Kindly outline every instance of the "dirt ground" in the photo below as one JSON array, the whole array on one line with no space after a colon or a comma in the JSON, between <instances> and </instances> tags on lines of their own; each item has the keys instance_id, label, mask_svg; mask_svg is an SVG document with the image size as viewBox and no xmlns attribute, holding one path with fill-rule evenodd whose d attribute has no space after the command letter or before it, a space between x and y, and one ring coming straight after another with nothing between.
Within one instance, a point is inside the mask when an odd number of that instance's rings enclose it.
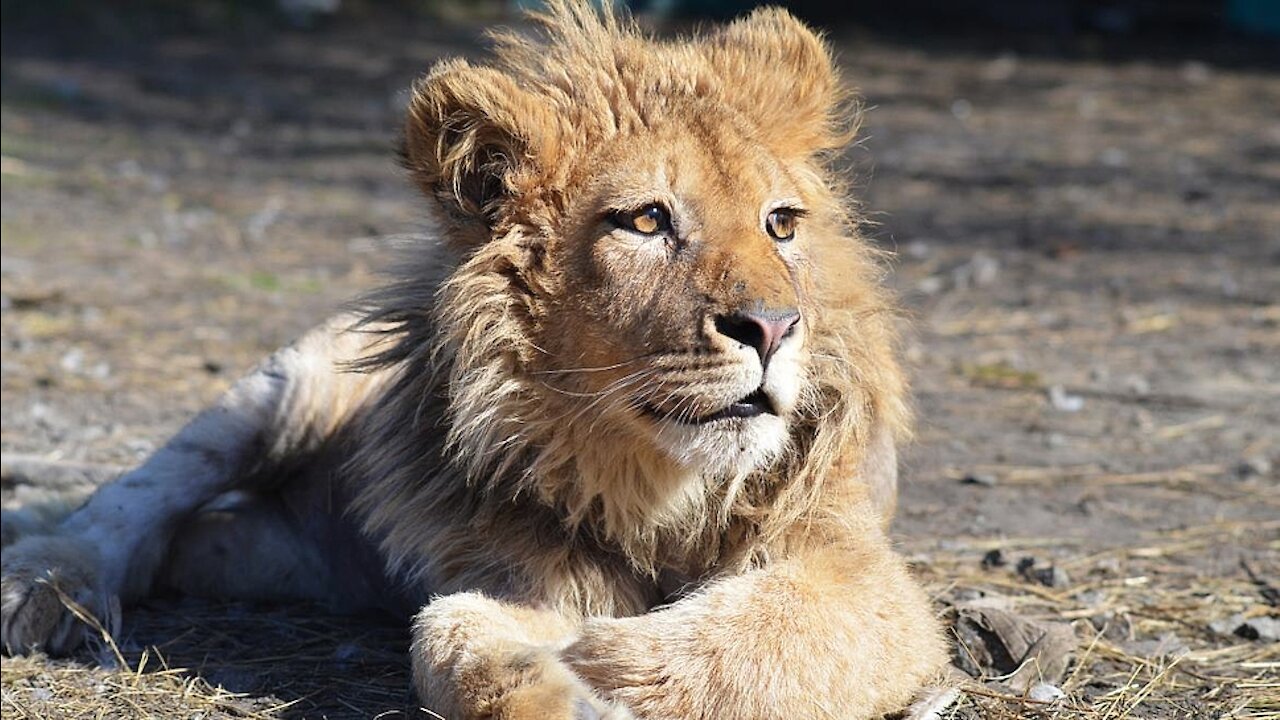
<instances>
[{"instance_id":1,"label":"dirt ground","mask_svg":"<svg viewBox=\"0 0 1280 720\"><path fill-rule=\"evenodd\" d=\"M921 421L917 444L908 454L896 537L950 616L972 607L1008 608L1024 619L1068 624L1078 644L1053 705L1026 699L1004 679L973 687L952 712L955 717L1280 718L1280 650L1264 631L1280 612L1280 269L1280 72L1268 56L1192 46L1146 58L1142 52L1011 52L997 44L898 39L842 29L832 39L868 106L862 140L846 159L878 244L898 252L890 282L900 291L915 325L907 348ZM69 35L51 38L6 31L3 42L2 149L2 448L7 463L32 460L130 465L138 461L258 359L374 284L383 245L419 227L421 205L392 159L397 120L409 81L441 55L478 52L477 27L421 22L284 31L269 37L176 36L129 43ZM395 623L332 617L312 607L218 606L168 598L126 611L118 646L67 661L3 659L3 711L7 717L399 717L414 713L407 688L406 631ZM22 502L21 482L5 477L5 507Z\"/></svg>"}]
</instances>

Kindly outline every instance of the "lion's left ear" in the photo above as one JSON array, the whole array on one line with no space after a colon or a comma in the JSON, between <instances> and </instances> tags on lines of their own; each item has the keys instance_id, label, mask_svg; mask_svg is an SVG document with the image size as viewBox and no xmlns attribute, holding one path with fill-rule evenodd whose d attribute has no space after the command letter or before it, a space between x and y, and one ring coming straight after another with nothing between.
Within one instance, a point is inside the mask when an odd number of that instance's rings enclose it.
<instances>
[{"instance_id":1,"label":"lion's left ear","mask_svg":"<svg viewBox=\"0 0 1280 720\"><path fill-rule=\"evenodd\" d=\"M712 67L722 80L726 100L754 121L770 147L786 157L806 157L844 146L851 139L856 128L856 111L847 101L850 96L844 89L827 45L814 31L784 10L777 8L761 8L703 40L703 50Z\"/></svg>"},{"instance_id":2,"label":"lion's left ear","mask_svg":"<svg viewBox=\"0 0 1280 720\"><path fill-rule=\"evenodd\" d=\"M405 164L423 193L436 199L451 217L476 230L477 237L485 238L507 203L518 197L523 190L540 185L538 174L550 164L557 145L557 118L544 97L524 88L514 76L492 68L471 66L462 60L442 63L415 85L405 122L403 154Z\"/></svg>"}]
</instances>

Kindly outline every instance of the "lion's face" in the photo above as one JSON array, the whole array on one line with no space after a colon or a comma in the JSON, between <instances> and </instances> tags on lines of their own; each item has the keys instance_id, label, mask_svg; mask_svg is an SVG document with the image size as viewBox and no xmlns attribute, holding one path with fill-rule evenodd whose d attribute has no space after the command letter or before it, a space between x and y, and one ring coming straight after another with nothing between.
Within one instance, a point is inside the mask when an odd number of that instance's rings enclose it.
<instances>
[{"instance_id":1,"label":"lion's face","mask_svg":"<svg viewBox=\"0 0 1280 720\"><path fill-rule=\"evenodd\" d=\"M767 466L796 444L796 427L815 423L841 382L822 387L815 366L836 367L819 339L838 336L821 318L833 299L832 280L857 292L867 286L866 262L847 233L847 216L824 167L825 155L848 140L849 118L840 116L843 95L825 46L811 31L781 11L764 9L706 38L660 43L592 18L557 16L547 29L550 39L500 38L495 66L477 67L458 60L440 65L418 85L406 128L405 161L422 189L439 201L447 237L463 250L464 262L447 285L442 321L457 344L451 355L454 388L487 378L489 390L456 397L453 443L471 446L465 427L484 433L481 442L503 448L534 442L534 462L584 463L583 443L616 443L596 453L596 469L616 466L624 454L649 479L652 455L703 477L740 477ZM849 423L859 408L832 414Z\"/></svg>"},{"instance_id":2,"label":"lion's face","mask_svg":"<svg viewBox=\"0 0 1280 720\"><path fill-rule=\"evenodd\" d=\"M737 126L732 116L705 102L691 125L677 122L630 134L585 161L592 170L575 193L549 247L548 265L556 269L564 295L547 304L547 314L535 327L537 345L547 352L534 356L533 369L555 393L572 398L595 420L627 426L684 464L717 473L750 470L777 456L787 443L788 424L796 411L805 381L808 288L812 202L795 171L760 142L750 127Z\"/></svg>"}]
</instances>

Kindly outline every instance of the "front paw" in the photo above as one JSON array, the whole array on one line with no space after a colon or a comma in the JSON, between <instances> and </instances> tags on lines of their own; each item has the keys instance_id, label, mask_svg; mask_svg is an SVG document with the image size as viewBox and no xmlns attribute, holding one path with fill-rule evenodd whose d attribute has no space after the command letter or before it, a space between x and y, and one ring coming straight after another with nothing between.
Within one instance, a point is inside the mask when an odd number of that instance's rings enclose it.
<instances>
[{"instance_id":1,"label":"front paw","mask_svg":"<svg viewBox=\"0 0 1280 720\"><path fill-rule=\"evenodd\" d=\"M85 626L76 613L100 614L105 605L97 591L96 559L93 550L74 538L50 535L26 537L5 549L0 570L0 637L7 654L13 655L41 651L56 655L71 652L83 641ZM71 605L79 606L74 613Z\"/></svg>"},{"instance_id":2,"label":"front paw","mask_svg":"<svg viewBox=\"0 0 1280 720\"><path fill-rule=\"evenodd\" d=\"M470 720L634 720L629 711L600 697L549 650L542 648L498 648L494 647L464 658L444 677L432 672L415 656L414 672L419 694L426 708L446 717Z\"/></svg>"},{"instance_id":3,"label":"front paw","mask_svg":"<svg viewBox=\"0 0 1280 720\"><path fill-rule=\"evenodd\" d=\"M501 688L491 700L478 704L479 716L505 720L632 720L633 716L624 708L604 700L548 651L536 650L517 654L486 664L499 666L497 672L484 679L481 683L494 683ZM467 682L464 678L462 689L465 695Z\"/></svg>"},{"instance_id":4,"label":"front paw","mask_svg":"<svg viewBox=\"0 0 1280 720\"><path fill-rule=\"evenodd\" d=\"M412 656L415 688L426 709L441 716L459 720L631 720L634 716L624 707L607 701L579 678L558 655L548 639L552 632L533 633L542 640L530 638L531 625L538 618L523 613L520 609L477 594L466 593L437 599L417 615Z\"/></svg>"}]
</instances>

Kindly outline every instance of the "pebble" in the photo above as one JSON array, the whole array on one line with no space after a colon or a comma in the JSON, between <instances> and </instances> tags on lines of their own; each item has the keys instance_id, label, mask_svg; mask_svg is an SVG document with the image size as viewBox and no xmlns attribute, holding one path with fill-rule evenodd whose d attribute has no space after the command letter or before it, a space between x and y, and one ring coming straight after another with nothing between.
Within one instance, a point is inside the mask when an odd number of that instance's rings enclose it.
<instances>
[{"instance_id":1,"label":"pebble","mask_svg":"<svg viewBox=\"0 0 1280 720\"><path fill-rule=\"evenodd\" d=\"M1105 604L1108 598L1108 594L1099 588L1078 593L1075 597L1079 602L1089 607L1099 607Z\"/></svg>"},{"instance_id":2,"label":"pebble","mask_svg":"<svg viewBox=\"0 0 1280 720\"><path fill-rule=\"evenodd\" d=\"M933 275L920 280L917 284L916 289L921 293L925 295L934 295L939 293L945 288L945 281L937 275Z\"/></svg>"},{"instance_id":3,"label":"pebble","mask_svg":"<svg viewBox=\"0 0 1280 720\"><path fill-rule=\"evenodd\" d=\"M905 254L910 258L916 260L923 260L929 257L932 253L933 249L931 243L925 240L917 239L908 243L905 248Z\"/></svg>"},{"instance_id":4,"label":"pebble","mask_svg":"<svg viewBox=\"0 0 1280 720\"><path fill-rule=\"evenodd\" d=\"M1069 586L1070 582L1070 578L1066 571L1059 567L1055 566L1050 566L1046 568L1041 568L1034 571L1034 578L1042 585L1053 588L1063 588Z\"/></svg>"},{"instance_id":5,"label":"pebble","mask_svg":"<svg viewBox=\"0 0 1280 720\"><path fill-rule=\"evenodd\" d=\"M1186 643L1176 633L1168 632L1155 639L1140 640L1126 643L1125 648L1130 653L1148 659L1175 658L1186 654L1190 649Z\"/></svg>"},{"instance_id":6,"label":"pebble","mask_svg":"<svg viewBox=\"0 0 1280 720\"><path fill-rule=\"evenodd\" d=\"M1051 588L1064 588L1070 584L1070 578L1066 571L1059 567L1052 565L1036 568L1036 558L1030 556L1023 556L1017 563L1015 567L1017 573L1026 579Z\"/></svg>"},{"instance_id":7,"label":"pebble","mask_svg":"<svg viewBox=\"0 0 1280 720\"><path fill-rule=\"evenodd\" d=\"M1141 396L1149 394L1151 390L1150 382L1141 375L1134 374L1126 377L1124 381L1124 387L1127 392L1132 395Z\"/></svg>"},{"instance_id":8,"label":"pebble","mask_svg":"<svg viewBox=\"0 0 1280 720\"><path fill-rule=\"evenodd\" d=\"M1040 683L1033 686L1028 690L1027 697L1032 700L1040 702L1051 703L1055 702L1065 697L1065 693L1057 687L1048 683Z\"/></svg>"},{"instance_id":9,"label":"pebble","mask_svg":"<svg viewBox=\"0 0 1280 720\"><path fill-rule=\"evenodd\" d=\"M1273 466L1270 460L1266 457L1262 455L1254 455L1244 459L1237 465L1236 472L1237 476L1242 479L1248 479L1254 477L1265 477L1271 474Z\"/></svg>"},{"instance_id":10,"label":"pebble","mask_svg":"<svg viewBox=\"0 0 1280 720\"><path fill-rule=\"evenodd\" d=\"M1280 641L1280 618L1263 616L1246 620L1233 630L1233 634L1247 640L1254 640L1266 642L1275 642Z\"/></svg>"},{"instance_id":11,"label":"pebble","mask_svg":"<svg viewBox=\"0 0 1280 720\"><path fill-rule=\"evenodd\" d=\"M972 473L964 476L961 480L962 484L971 485L977 485L987 487L992 487L998 484L998 480L994 475L985 473Z\"/></svg>"},{"instance_id":12,"label":"pebble","mask_svg":"<svg viewBox=\"0 0 1280 720\"><path fill-rule=\"evenodd\" d=\"M29 699L39 702L47 702L54 699L54 694L51 689L44 687L37 687L30 690L29 695Z\"/></svg>"},{"instance_id":13,"label":"pebble","mask_svg":"<svg viewBox=\"0 0 1280 720\"><path fill-rule=\"evenodd\" d=\"M985 252L980 251L975 253L969 260L953 269L951 273L954 287L961 290L973 287L986 287L995 283L999 277L1000 263L995 257Z\"/></svg>"},{"instance_id":14,"label":"pebble","mask_svg":"<svg viewBox=\"0 0 1280 720\"><path fill-rule=\"evenodd\" d=\"M1083 409L1085 401L1082 396L1069 394L1062 385L1055 385L1050 387L1047 394L1049 402L1056 410L1073 413Z\"/></svg>"},{"instance_id":15,"label":"pebble","mask_svg":"<svg viewBox=\"0 0 1280 720\"><path fill-rule=\"evenodd\" d=\"M1210 623L1210 629L1223 636L1232 635L1248 640L1271 642L1280 641L1280 617L1261 616L1247 619L1240 612L1231 616Z\"/></svg>"}]
</instances>

